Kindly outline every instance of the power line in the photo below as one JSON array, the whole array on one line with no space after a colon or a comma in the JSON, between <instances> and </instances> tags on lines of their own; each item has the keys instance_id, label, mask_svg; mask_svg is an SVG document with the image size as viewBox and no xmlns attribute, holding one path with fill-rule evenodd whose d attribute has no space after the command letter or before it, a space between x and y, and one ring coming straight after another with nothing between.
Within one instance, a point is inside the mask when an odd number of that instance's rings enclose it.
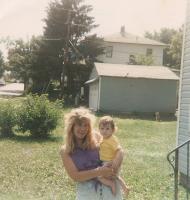
<instances>
[{"instance_id":1,"label":"power line","mask_svg":"<svg viewBox=\"0 0 190 200\"><path fill-rule=\"evenodd\" d=\"M43 38L43 40L50 41L59 41L64 39L62 38Z\"/></svg>"}]
</instances>

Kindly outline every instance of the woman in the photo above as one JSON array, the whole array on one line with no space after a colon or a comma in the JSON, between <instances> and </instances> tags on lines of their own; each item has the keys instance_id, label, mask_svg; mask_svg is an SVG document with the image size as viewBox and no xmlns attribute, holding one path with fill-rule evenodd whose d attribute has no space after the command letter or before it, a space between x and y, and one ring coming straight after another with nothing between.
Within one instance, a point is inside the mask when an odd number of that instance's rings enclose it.
<instances>
[{"instance_id":1,"label":"woman","mask_svg":"<svg viewBox=\"0 0 190 200\"><path fill-rule=\"evenodd\" d=\"M117 181L116 188L116 195L113 195L110 188L100 183L96 178L100 176L108 177L116 175L114 171L111 167L105 166L100 166L99 161L99 156L98 147L101 137L99 134L92 133L92 122L94 116L90 113L88 109L82 108L78 108L72 110L66 117L65 122L65 126L66 138L65 145L61 149L61 155L65 169L68 174L73 180L77 182L76 200L122 200L122 197L119 185Z\"/></svg>"}]
</instances>

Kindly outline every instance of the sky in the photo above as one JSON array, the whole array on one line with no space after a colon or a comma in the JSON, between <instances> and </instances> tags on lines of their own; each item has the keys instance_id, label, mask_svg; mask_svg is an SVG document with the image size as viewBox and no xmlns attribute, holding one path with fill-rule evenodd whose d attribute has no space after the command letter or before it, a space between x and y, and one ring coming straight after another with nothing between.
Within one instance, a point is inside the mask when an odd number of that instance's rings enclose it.
<instances>
[{"instance_id":1,"label":"sky","mask_svg":"<svg viewBox=\"0 0 190 200\"><path fill-rule=\"evenodd\" d=\"M95 22L100 26L92 31L100 36L102 36L114 33L119 32L122 25L124 25L126 32L142 36L146 30L151 32L155 31L159 31L163 27L174 28L178 28L184 23L186 3L186 0L84 0L85 4L89 4L93 6L93 11L89 14L95 18ZM39 35L43 33L43 28L44 24L43 19L46 18L46 9L50 0L0 0L0 38L8 36L12 38L23 38L25 39L30 37L33 35Z\"/></svg>"}]
</instances>

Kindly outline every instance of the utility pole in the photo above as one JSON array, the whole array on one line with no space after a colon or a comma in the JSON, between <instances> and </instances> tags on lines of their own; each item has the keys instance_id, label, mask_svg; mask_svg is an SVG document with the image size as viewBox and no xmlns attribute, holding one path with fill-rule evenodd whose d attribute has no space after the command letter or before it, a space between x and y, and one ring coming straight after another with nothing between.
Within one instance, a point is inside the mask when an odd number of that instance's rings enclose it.
<instances>
[{"instance_id":1,"label":"utility pole","mask_svg":"<svg viewBox=\"0 0 190 200\"><path fill-rule=\"evenodd\" d=\"M61 81L61 91L60 98L63 98L64 94L65 78L67 75L67 80L68 82L68 78L67 74L68 70L69 59L68 55L69 51L69 46L71 45L78 54L80 54L80 53L72 43L70 39L70 32L71 26L87 27L86 26L86 25L71 23L71 14L76 12L75 10L67 9L61 9L68 12L68 16L67 21L65 24L67 24L67 33L65 41L64 56L62 68Z\"/></svg>"},{"instance_id":2,"label":"utility pole","mask_svg":"<svg viewBox=\"0 0 190 200\"><path fill-rule=\"evenodd\" d=\"M67 70L69 59L68 55L69 49L70 34L71 18L71 12L74 12L71 10L67 10L68 12L67 25L67 33L65 43L64 56L62 66L61 82L61 93L60 97L63 98L64 94L64 89L65 83L64 85L66 74L67 76L67 71L69 70Z\"/></svg>"}]
</instances>

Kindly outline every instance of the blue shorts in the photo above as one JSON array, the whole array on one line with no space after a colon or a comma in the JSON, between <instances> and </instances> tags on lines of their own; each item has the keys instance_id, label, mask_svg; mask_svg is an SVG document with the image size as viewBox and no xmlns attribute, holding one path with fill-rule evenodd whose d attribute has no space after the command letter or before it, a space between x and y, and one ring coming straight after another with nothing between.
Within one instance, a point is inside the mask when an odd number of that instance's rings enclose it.
<instances>
[{"instance_id":1,"label":"blue shorts","mask_svg":"<svg viewBox=\"0 0 190 200\"><path fill-rule=\"evenodd\" d=\"M77 185L76 200L121 200L123 199L122 196L119 182L117 180L116 183L116 192L117 190L115 197L112 193L111 189L108 187L102 184L98 184L97 187L97 191L95 188L95 183L97 183L93 180L89 180L91 181L86 181L78 183Z\"/></svg>"}]
</instances>

